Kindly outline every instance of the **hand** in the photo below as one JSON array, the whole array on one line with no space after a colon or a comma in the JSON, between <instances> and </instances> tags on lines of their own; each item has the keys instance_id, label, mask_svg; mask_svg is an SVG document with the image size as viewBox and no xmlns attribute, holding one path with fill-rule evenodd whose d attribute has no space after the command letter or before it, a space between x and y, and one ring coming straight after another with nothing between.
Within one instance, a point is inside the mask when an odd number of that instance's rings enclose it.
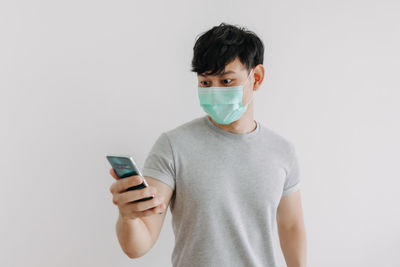
<instances>
[{"instance_id":1,"label":"hand","mask_svg":"<svg viewBox=\"0 0 400 267\"><path fill-rule=\"evenodd\" d=\"M167 205L163 202L164 198L158 198L156 194L157 193L156 188L151 186L135 190L125 191L127 188L141 184L143 182L141 177L137 175L130 176L122 179L117 176L113 168L111 168L110 171L111 176L116 180L110 187L110 191L113 195L113 203L118 206L121 217L125 219L133 219L135 218L153 215L157 213L162 213L165 209ZM149 197L153 195L153 198L148 200L137 202L133 202L133 201Z\"/></svg>"}]
</instances>

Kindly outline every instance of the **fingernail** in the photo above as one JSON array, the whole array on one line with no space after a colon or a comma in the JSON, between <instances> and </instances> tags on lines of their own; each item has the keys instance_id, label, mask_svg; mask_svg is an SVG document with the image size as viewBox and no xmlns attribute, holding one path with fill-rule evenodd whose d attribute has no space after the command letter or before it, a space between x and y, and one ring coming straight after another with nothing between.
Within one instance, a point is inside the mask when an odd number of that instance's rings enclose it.
<instances>
[{"instance_id":1,"label":"fingernail","mask_svg":"<svg viewBox=\"0 0 400 267\"><path fill-rule=\"evenodd\" d=\"M163 208L157 213L162 214L163 212Z\"/></svg>"}]
</instances>

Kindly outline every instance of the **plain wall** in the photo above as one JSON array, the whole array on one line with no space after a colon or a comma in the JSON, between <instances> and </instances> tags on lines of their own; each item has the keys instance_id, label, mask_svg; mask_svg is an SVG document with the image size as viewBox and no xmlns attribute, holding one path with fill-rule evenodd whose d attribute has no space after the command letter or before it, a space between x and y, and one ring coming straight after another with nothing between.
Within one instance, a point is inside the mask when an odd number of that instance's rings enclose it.
<instances>
[{"instance_id":1,"label":"plain wall","mask_svg":"<svg viewBox=\"0 0 400 267\"><path fill-rule=\"evenodd\" d=\"M265 44L265 81L255 95L255 119L261 121L296 145L299 157L302 182L302 201L307 233L307 262L310 267L400 266L400 220L399 121L400 3L396 1L332 1L91 1L85 0L49 1L0 1L0 164L1 168L0 203L0 266L98 266L171 266L170 257L174 242L169 209L159 240L149 253L138 259L130 259L121 251L114 228L119 210L113 204L109 188L114 180L108 173L110 166L105 157L106 153L131 153L141 168L150 148L162 131L166 131L204 114L197 99L197 76L189 70L196 36L222 22L244 26L258 34ZM282 252L278 246L277 256L283 267Z\"/></svg>"}]
</instances>

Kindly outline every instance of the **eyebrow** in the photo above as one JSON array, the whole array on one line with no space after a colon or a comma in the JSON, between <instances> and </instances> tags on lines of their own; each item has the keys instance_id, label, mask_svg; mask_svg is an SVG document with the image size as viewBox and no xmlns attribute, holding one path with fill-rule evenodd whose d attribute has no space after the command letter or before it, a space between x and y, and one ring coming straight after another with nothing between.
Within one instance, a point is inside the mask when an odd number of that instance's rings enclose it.
<instances>
[{"instance_id":1,"label":"eyebrow","mask_svg":"<svg viewBox=\"0 0 400 267\"><path fill-rule=\"evenodd\" d=\"M226 74L235 73L234 71L230 70L229 71L223 72L220 74L218 75L221 76L222 76ZM198 74L201 76L206 77L204 76L208 76L210 75Z\"/></svg>"}]
</instances>

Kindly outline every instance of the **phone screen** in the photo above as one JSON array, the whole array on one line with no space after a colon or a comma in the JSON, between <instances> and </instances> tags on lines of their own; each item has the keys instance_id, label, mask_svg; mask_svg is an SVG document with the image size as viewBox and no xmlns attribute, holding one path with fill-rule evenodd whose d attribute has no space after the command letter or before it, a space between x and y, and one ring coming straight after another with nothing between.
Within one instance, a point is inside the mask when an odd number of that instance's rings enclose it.
<instances>
[{"instance_id":1,"label":"phone screen","mask_svg":"<svg viewBox=\"0 0 400 267\"><path fill-rule=\"evenodd\" d=\"M107 157L115 171L116 175L120 178L124 178L135 175L140 175L137 170L136 168L128 157L108 156Z\"/></svg>"}]
</instances>

